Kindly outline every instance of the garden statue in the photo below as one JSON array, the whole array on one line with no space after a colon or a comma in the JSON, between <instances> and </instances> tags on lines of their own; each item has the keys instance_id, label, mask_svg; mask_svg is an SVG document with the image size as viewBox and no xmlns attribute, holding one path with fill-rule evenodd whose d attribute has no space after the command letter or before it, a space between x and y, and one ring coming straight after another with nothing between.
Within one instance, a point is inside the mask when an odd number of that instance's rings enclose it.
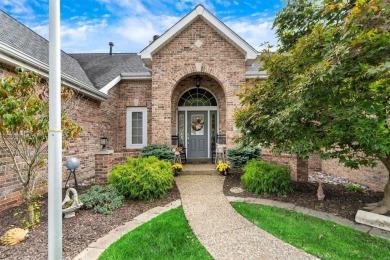
<instances>
[{"instance_id":1,"label":"garden statue","mask_svg":"<svg viewBox=\"0 0 390 260\"><path fill-rule=\"evenodd\" d=\"M62 212L64 215L65 213L64 218L70 218L75 216L75 211L80 208L83 204L80 200L79 202L77 191L73 188L68 188L70 189L67 189L65 197L62 203ZM71 192L73 196L71 198L70 195Z\"/></svg>"},{"instance_id":2,"label":"garden statue","mask_svg":"<svg viewBox=\"0 0 390 260\"><path fill-rule=\"evenodd\" d=\"M325 196L325 195L323 191L322 183L320 180L317 192L317 197L319 201L320 201L324 200Z\"/></svg>"},{"instance_id":3,"label":"garden statue","mask_svg":"<svg viewBox=\"0 0 390 260\"><path fill-rule=\"evenodd\" d=\"M8 230L0 239L1 243L4 245L16 245L25 240L28 236L28 229L15 228Z\"/></svg>"}]
</instances>

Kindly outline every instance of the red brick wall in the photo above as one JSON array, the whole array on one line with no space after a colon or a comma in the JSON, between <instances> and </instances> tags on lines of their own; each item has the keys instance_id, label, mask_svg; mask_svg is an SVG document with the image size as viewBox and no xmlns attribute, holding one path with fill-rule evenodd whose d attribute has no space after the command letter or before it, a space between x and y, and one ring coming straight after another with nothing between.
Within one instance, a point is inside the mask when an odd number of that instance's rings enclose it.
<instances>
[{"instance_id":1,"label":"red brick wall","mask_svg":"<svg viewBox=\"0 0 390 260\"><path fill-rule=\"evenodd\" d=\"M116 151L131 152L132 150L125 149L126 143L126 111L127 107L147 107L148 112L148 134L147 136L149 145L152 139L151 125L152 121L151 110L152 103L151 98L151 81L149 80L135 81L123 80L109 92L116 96L107 101L107 103L114 103L115 107L107 117L108 121L113 116L117 116L117 126L112 127L112 134L115 140L109 148Z\"/></svg>"},{"instance_id":2,"label":"red brick wall","mask_svg":"<svg viewBox=\"0 0 390 260\"><path fill-rule=\"evenodd\" d=\"M238 97L233 95L239 91L240 87L245 81L245 62L244 55L222 37L202 20L198 19L190 25L174 39L153 56L153 60L152 69L153 73L152 80L152 143L163 143L170 144L170 135L175 132L172 128L172 116L174 109L172 101L172 96L176 93L175 87L180 88L180 84L183 79L196 74L207 75L215 80L222 87L217 91L222 93L222 89L226 97L226 132L228 139L228 145L232 145L232 137L237 136L238 132L234 130L233 114L234 110L239 107L239 102ZM199 74L196 69L195 63L202 63L202 70ZM194 43L199 39L203 44L198 48Z\"/></svg>"},{"instance_id":3,"label":"red brick wall","mask_svg":"<svg viewBox=\"0 0 390 260\"><path fill-rule=\"evenodd\" d=\"M374 190L383 191L384 187L388 181L389 175L384 165L380 162L378 162L377 166L373 168L367 167L362 167L358 170L352 169L345 167L336 160L326 160L322 161L322 170L327 173L332 175L339 176L350 179L352 181L369 187L369 188Z\"/></svg>"}]
</instances>

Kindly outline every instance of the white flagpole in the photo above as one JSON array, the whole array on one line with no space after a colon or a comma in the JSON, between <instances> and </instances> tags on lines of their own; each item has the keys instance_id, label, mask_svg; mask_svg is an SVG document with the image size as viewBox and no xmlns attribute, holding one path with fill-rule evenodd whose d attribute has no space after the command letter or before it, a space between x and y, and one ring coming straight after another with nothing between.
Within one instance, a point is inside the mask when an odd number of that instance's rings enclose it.
<instances>
[{"instance_id":1,"label":"white flagpole","mask_svg":"<svg viewBox=\"0 0 390 260\"><path fill-rule=\"evenodd\" d=\"M62 141L61 118L61 60L60 37L60 0L50 0L49 5L49 124L48 147L48 260L58 260L62 259L62 171Z\"/></svg>"}]
</instances>

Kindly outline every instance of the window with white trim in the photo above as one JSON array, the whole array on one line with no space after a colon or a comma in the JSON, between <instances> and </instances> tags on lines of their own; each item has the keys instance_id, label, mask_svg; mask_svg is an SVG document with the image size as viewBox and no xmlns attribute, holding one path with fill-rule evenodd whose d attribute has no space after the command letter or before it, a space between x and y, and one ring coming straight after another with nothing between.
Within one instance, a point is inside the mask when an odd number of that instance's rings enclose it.
<instances>
[{"instance_id":1,"label":"window with white trim","mask_svg":"<svg viewBox=\"0 0 390 260\"><path fill-rule=\"evenodd\" d=\"M126 122L126 149L134 149L141 148L147 145L147 107L127 107Z\"/></svg>"}]
</instances>

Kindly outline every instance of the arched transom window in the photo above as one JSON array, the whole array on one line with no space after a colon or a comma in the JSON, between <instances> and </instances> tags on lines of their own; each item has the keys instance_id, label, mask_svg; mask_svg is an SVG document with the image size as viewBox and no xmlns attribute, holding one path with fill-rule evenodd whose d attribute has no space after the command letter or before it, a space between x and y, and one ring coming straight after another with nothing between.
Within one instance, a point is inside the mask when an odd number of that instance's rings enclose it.
<instances>
[{"instance_id":1,"label":"arched transom window","mask_svg":"<svg viewBox=\"0 0 390 260\"><path fill-rule=\"evenodd\" d=\"M200 88L196 88L188 91L183 94L180 99L178 103L178 106L217 106L217 102L214 96L208 91L204 89Z\"/></svg>"}]
</instances>

